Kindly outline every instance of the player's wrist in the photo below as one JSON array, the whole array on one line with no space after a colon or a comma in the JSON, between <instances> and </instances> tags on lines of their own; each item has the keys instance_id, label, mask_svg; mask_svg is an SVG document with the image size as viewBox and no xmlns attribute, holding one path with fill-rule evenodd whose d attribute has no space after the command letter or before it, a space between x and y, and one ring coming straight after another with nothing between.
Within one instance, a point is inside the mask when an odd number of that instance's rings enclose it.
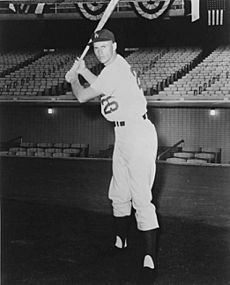
<instances>
[{"instance_id":1,"label":"player's wrist","mask_svg":"<svg viewBox=\"0 0 230 285\"><path fill-rule=\"evenodd\" d=\"M80 84L78 76L78 74L76 75L69 80L71 81L69 81L71 85L79 85Z\"/></svg>"},{"instance_id":2,"label":"player's wrist","mask_svg":"<svg viewBox=\"0 0 230 285\"><path fill-rule=\"evenodd\" d=\"M89 71L87 67L85 67L81 69L79 73L80 74L84 77L86 75L87 75L88 70Z\"/></svg>"}]
</instances>

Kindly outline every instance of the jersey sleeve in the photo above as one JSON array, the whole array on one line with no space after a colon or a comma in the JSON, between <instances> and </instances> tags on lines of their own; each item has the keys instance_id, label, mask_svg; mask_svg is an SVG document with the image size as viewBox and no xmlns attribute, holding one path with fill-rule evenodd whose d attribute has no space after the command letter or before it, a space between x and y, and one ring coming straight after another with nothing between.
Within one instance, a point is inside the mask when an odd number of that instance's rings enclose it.
<instances>
[{"instance_id":1,"label":"jersey sleeve","mask_svg":"<svg viewBox=\"0 0 230 285\"><path fill-rule=\"evenodd\" d=\"M115 80L113 80L113 76L111 73L105 72L102 71L100 75L97 78L94 83L91 84L91 88L95 89L97 91L102 93L100 94L110 95L113 93L116 87Z\"/></svg>"}]
</instances>

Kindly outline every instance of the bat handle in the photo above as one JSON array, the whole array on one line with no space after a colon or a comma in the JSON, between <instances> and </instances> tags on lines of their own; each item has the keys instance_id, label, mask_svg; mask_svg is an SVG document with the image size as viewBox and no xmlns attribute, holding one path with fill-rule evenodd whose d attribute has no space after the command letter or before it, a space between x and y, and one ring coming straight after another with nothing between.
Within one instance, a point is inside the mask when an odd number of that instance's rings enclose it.
<instances>
[{"instance_id":1,"label":"bat handle","mask_svg":"<svg viewBox=\"0 0 230 285\"><path fill-rule=\"evenodd\" d=\"M84 50L80 57L80 59L84 59L84 58L86 55L89 49L89 46L87 45Z\"/></svg>"},{"instance_id":2,"label":"bat handle","mask_svg":"<svg viewBox=\"0 0 230 285\"><path fill-rule=\"evenodd\" d=\"M91 38L90 40L82 53L80 57L80 59L84 59L84 58L86 55L90 47L90 42L91 44L92 40Z\"/></svg>"},{"instance_id":3,"label":"bat handle","mask_svg":"<svg viewBox=\"0 0 230 285\"><path fill-rule=\"evenodd\" d=\"M73 69L72 71L73 66L66 74L65 77L66 81L70 83L73 76ZM84 58L86 55L90 47L90 44L92 40L90 38L90 40L84 50L80 57L80 59L84 59Z\"/></svg>"}]
</instances>

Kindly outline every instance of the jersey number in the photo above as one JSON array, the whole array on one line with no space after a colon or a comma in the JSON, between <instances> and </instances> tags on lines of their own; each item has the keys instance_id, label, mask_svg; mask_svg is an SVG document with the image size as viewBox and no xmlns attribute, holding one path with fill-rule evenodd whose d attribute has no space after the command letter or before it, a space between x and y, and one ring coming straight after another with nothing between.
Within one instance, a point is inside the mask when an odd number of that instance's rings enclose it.
<instances>
[{"instance_id":1,"label":"jersey number","mask_svg":"<svg viewBox=\"0 0 230 285\"><path fill-rule=\"evenodd\" d=\"M117 110L119 106L117 102L113 100L110 100L114 97L111 96L110 96L106 97L107 98L101 100L101 104L103 108L104 112L105 115L109 114Z\"/></svg>"}]
</instances>

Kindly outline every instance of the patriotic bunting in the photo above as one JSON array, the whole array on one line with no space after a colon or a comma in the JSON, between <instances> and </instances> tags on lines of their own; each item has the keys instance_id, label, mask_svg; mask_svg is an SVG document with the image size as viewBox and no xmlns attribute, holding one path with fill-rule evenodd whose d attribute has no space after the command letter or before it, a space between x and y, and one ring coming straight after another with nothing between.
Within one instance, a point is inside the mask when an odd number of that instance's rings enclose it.
<instances>
[{"instance_id":1,"label":"patriotic bunting","mask_svg":"<svg viewBox=\"0 0 230 285\"><path fill-rule=\"evenodd\" d=\"M31 13L38 14L36 15L42 14L45 6L45 3L31 4L16 4L10 3L9 5L9 9L15 13L26 14Z\"/></svg>"},{"instance_id":2,"label":"patriotic bunting","mask_svg":"<svg viewBox=\"0 0 230 285\"><path fill-rule=\"evenodd\" d=\"M155 1L149 1L143 2L137 1L133 2L134 7L138 14L147 19L152 20L157 18L165 12L170 5L170 0L157 0Z\"/></svg>"},{"instance_id":3,"label":"patriotic bunting","mask_svg":"<svg viewBox=\"0 0 230 285\"><path fill-rule=\"evenodd\" d=\"M84 17L86 17L88 19L95 21L99 20L102 16L107 6L107 4L103 3L99 3L93 2L95 3L79 3L77 4L80 10Z\"/></svg>"},{"instance_id":4,"label":"patriotic bunting","mask_svg":"<svg viewBox=\"0 0 230 285\"><path fill-rule=\"evenodd\" d=\"M191 21L194 22L200 18L200 5L202 0L188 0L189 5L186 13L184 6L185 0L156 0L148 1L144 0L142 1L133 1L129 2L128 11L135 9L137 14L147 19L152 20L156 19L164 14L165 17L176 16L180 15L181 17L185 12L187 16L191 16ZM99 20L102 16L108 4L103 2L97 2L75 2L73 5L73 9L77 8L80 13L87 19L95 21ZM224 24L224 17L226 0L206 0L207 6L207 20L209 26L216 26ZM49 11L49 6L44 3L31 4L19 3L14 3L13 1L6 5L10 10L16 14L29 14L33 13L37 15L43 14L45 5ZM119 5L117 10L119 12Z\"/></svg>"},{"instance_id":5,"label":"patriotic bunting","mask_svg":"<svg viewBox=\"0 0 230 285\"><path fill-rule=\"evenodd\" d=\"M134 9L141 16L150 20L156 19L164 13L166 17L167 16L180 16L184 15L184 0L159 0L149 1L143 0L145 1L134 1L129 2L129 11ZM84 17L90 20L96 21L101 18L108 4L109 3L87 2L75 2L74 6L75 6ZM45 5L45 3L31 4L13 4L13 2L9 4L9 8L15 13L26 14L30 13L38 14L38 15L43 13ZM47 9L49 9L49 5L47 5Z\"/></svg>"}]
</instances>

